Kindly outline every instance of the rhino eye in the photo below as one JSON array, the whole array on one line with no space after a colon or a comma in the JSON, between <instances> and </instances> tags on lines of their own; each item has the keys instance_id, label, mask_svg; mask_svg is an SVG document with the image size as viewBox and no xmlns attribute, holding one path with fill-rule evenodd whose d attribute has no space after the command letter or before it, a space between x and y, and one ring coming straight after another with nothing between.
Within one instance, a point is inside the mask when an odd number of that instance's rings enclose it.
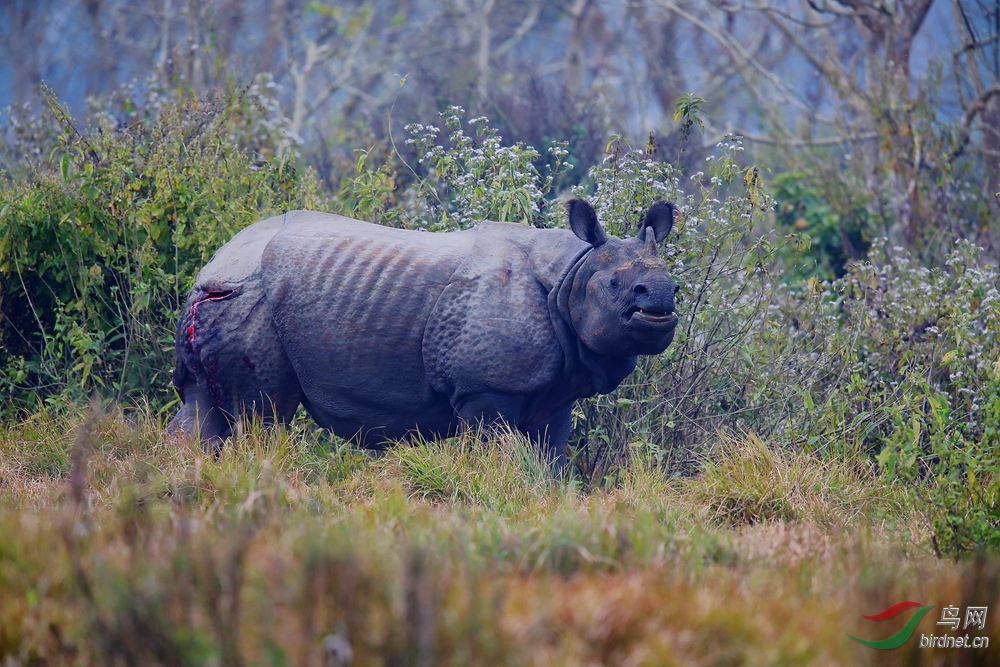
<instances>
[{"instance_id":1,"label":"rhino eye","mask_svg":"<svg viewBox=\"0 0 1000 667\"><path fill-rule=\"evenodd\" d=\"M612 277L610 282L610 286L612 289L616 289L619 287L619 283L617 277Z\"/></svg>"}]
</instances>

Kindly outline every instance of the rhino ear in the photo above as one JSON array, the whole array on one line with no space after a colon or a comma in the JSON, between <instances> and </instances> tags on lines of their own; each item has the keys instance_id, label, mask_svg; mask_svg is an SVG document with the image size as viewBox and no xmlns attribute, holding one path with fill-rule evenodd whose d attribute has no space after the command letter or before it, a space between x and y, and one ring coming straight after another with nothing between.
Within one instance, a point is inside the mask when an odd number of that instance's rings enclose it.
<instances>
[{"instance_id":1,"label":"rhino ear","mask_svg":"<svg viewBox=\"0 0 1000 667\"><path fill-rule=\"evenodd\" d=\"M667 236L672 228L677 211L676 207L673 203L663 200L654 203L648 210L640 234L647 229L651 229L654 234L656 243L662 242Z\"/></svg>"},{"instance_id":2,"label":"rhino ear","mask_svg":"<svg viewBox=\"0 0 1000 667\"><path fill-rule=\"evenodd\" d=\"M576 236L596 247L605 243L607 239L606 235L597 218L596 213L589 203L581 199L573 199L567 202L567 206L570 227Z\"/></svg>"}]
</instances>

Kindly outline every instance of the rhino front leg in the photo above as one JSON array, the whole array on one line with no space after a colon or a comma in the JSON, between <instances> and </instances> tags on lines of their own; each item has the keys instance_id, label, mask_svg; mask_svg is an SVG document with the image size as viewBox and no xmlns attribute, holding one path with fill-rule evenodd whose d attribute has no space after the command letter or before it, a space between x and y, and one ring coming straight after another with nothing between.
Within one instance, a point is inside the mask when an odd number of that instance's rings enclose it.
<instances>
[{"instance_id":1,"label":"rhino front leg","mask_svg":"<svg viewBox=\"0 0 1000 667\"><path fill-rule=\"evenodd\" d=\"M529 434L533 441L538 442L542 450L549 458L559 473L564 473L567 461L567 448L571 425L572 408L568 407L559 412L544 426Z\"/></svg>"},{"instance_id":2,"label":"rhino front leg","mask_svg":"<svg viewBox=\"0 0 1000 667\"><path fill-rule=\"evenodd\" d=\"M520 419L524 403L524 396L494 392L484 392L467 396L457 409L466 428L479 424L494 425L505 423L521 432L536 444L560 473L564 470L566 463L566 450L571 424L571 407L561 410L548 422L540 427L524 430L519 427Z\"/></svg>"},{"instance_id":3,"label":"rhino front leg","mask_svg":"<svg viewBox=\"0 0 1000 667\"><path fill-rule=\"evenodd\" d=\"M478 425L493 426L504 423L516 429L520 420L520 416L524 400L522 396L497 392L483 392L467 395L455 403L455 408L465 428L474 427Z\"/></svg>"}]
</instances>

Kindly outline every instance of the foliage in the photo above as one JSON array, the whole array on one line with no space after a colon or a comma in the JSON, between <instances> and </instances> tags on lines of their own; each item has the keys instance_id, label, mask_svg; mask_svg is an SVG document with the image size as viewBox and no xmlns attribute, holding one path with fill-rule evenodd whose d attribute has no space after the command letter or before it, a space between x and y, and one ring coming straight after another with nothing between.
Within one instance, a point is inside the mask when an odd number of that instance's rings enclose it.
<instances>
[{"instance_id":1,"label":"foliage","mask_svg":"<svg viewBox=\"0 0 1000 667\"><path fill-rule=\"evenodd\" d=\"M109 113L82 131L51 93L46 95L50 132L25 132L16 147L25 152L17 180L0 182L0 370L1 412L37 406L38 401L67 390L72 397L98 390L121 399L150 395L155 403L164 404L171 390L168 374L172 364L173 331L179 309L199 268L240 228L271 212L318 205L313 177L296 169L293 154L281 150L282 132L261 125L268 109L259 87L241 93L202 100L187 98L125 113L131 124L117 124Z\"/></svg>"},{"instance_id":2,"label":"foliage","mask_svg":"<svg viewBox=\"0 0 1000 667\"><path fill-rule=\"evenodd\" d=\"M544 225L551 218L557 219L561 211L545 215L546 197L551 193L555 179L573 166L563 161L566 155L565 143L557 142L548 150L554 160L543 179L533 164L540 156L534 148L518 144L504 147L502 138L485 117L474 118L467 122L474 129L471 135L462 128L464 109L453 105L439 115L449 131L447 148L437 143L441 128L412 123L405 128L409 136L404 142L418 154L417 165L407 167L415 178L402 197L396 191L396 175L388 163L374 169L365 167L369 152L362 153L357 166L359 174L341 190L341 199L347 201L354 215L386 224L441 231L465 229L485 220L505 221ZM393 207L389 204L398 200L400 205Z\"/></svg>"},{"instance_id":3,"label":"foliage","mask_svg":"<svg viewBox=\"0 0 1000 667\"><path fill-rule=\"evenodd\" d=\"M719 143L719 154L705 162L711 172L692 175L696 195L682 195L679 180L671 166L654 160L647 152L630 149L620 139L612 141L605 163L590 170L595 189L590 198L609 231L618 235L634 234L647 207L658 199L670 199L678 203L682 216L676 230L677 240L662 247L681 289L678 298L679 327L671 347L661 356L641 359L638 368L615 393L586 402L575 413L575 434L582 448L579 460L590 476L600 479L631 453L652 458L670 472L691 472L718 430L753 431L771 436L788 416L792 398L785 390L789 378L763 370L779 368L799 351L782 341L783 328L769 317L778 285L769 271L776 250L796 239L754 234L754 227L774 204L760 184L758 168L740 166L743 144L737 136Z\"/></svg>"},{"instance_id":4,"label":"foliage","mask_svg":"<svg viewBox=\"0 0 1000 667\"><path fill-rule=\"evenodd\" d=\"M615 486L638 465L671 477L718 469L719 434L756 434L769 446L863 467L874 459L881 474L912 491L942 554L998 547L998 451L994 424L1000 407L996 362L998 307L998 272L980 265L974 244L956 243L943 268L927 269L902 249L875 238L867 263L826 264L841 278L803 281L778 269L824 258L804 236L766 231L775 205L758 166L746 162L740 137L726 137L684 191L674 166L654 159L655 141L636 151L622 137L611 137L604 160L572 194L589 197L610 234L634 235L648 206L660 198L676 201L682 213L670 242L660 247L682 289L677 306L682 324L666 354L645 358L616 392L580 403L573 412L573 466L585 487ZM29 177L3 185L4 344L2 380L9 410L66 389L79 395L95 386L121 399L145 392L157 408L166 404L174 316L196 270L235 230L271 211L317 203L313 180L293 169L290 155L279 152L282 125L272 123L273 134L239 130L259 126L267 108L238 97L170 104L137 126L113 127L108 120L82 134L52 100L57 138L45 161L32 163ZM543 176L532 166L539 154L527 145L506 146L484 117L464 123L462 110L454 106L442 115L448 140L438 143L439 127L408 125L408 140L419 156L406 178L371 150L360 153L354 178L344 182L336 206L379 222L427 230L462 229L489 218L546 226L565 225L563 210L550 202L557 177L566 169L564 149L554 146L555 166ZM495 508L516 481L490 482L484 477L463 477L419 447L400 456L399 464L428 498L474 500ZM822 228L839 224L808 179L788 175L777 179L784 214L802 214ZM494 460L497 467L538 470L514 448ZM40 449L36 469L61 471L68 462ZM234 147L262 142L281 156L266 160ZM319 468L311 473L335 481L342 473ZM474 446L464 441L455 446L469 455Z\"/></svg>"},{"instance_id":5,"label":"foliage","mask_svg":"<svg viewBox=\"0 0 1000 667\"><path fill-rule=\"evenodd\" d=\"M882 236L905 248L926 266L941 266L946 261L955 239L965 238L983 247L990 258L996 259L1000 237L992 185L983 188L984 179L994 167L990 164L995 158L978 154L979 148L969 145L966 124L971 118L949 116L942 108L948 93L939 68L931 67L927 77L905 104L896 105L887 97L875 95L869 101L874 126L855 142L833 147L821 141L792 152L784 151L770 155L767 161L786 170L775 178L774 194L779 203L777 221L781 228L809 235L813 244L805 267L793 267L796 273L823 279L844 276L847 264L865 259L870 242ZM845 137L852 133L845 127Z\"/></svg>"},{"instance_id":6,"label":"foliage","mask_svg":"<svg viewBox=\"0 0 1000 667\"><path fill-rule=\"evenodd\" d=\"M474 129L474 137L462 130L462 108L451 107L440 115L449 131L450 148L435 144L439 130L436 126L409 125L407 143L413 145L421 156L417 162L428 174L415 183L416 192L429 214L429 228L443 231L467 228L484 220L519 222L527 224L544 224L546 220L543 210L556 176L572 166L562 161L567 154L564 144L556 143L549 150L555 161L543 179L532 163L540 156L534 148L518 144L503 147L502 138L485 117L472 118L469 123ZM561 210L552 215L561 216Z\"/></svg>"},{"instance_id":7,"label":"foliage","mask_svg":"<svg viewBox=\"0 0 1000 667\"><path fill-rule=\"evenodd\" d=\"M705 128L704 114L702 107L706 101L703 97L694 95L686 92L677 99L673 115L674 122L680 122L679 132L680 136L680 149L681 153L690 138L693 127L696 123L703 133ZM680 154L677 159L680 161Z\"/></svg>"},{"instance_id":8,"label":"foliage","mask_svg":"<svg viewBox=\"0 0 1000 667\"><path fill-rule=\"evenodd\" d=\"M650 459L670 472L690 472L721 432L764 434L772 447L786 447L864 462L875 453L883 474L911 485L933 528L939 550L953 554L997 547L1000 536L1000 448L996 437L997 365L1000 273L978 261L979 248L966 241L956 242L941 269L927 269L899 246L889 251L884 238L873 243L868 262L847 265L842 279L809 282L795 289L771 273L778 256L798 262L813 256L808 240L790 234L783 239L753 231L760 214L773 206L753 167L739 167L740 141L735 139L720 144L721 154L709 160L710 176L694 175L700 195L683 197L671 168L615 141L604 164L591 170L594 205L613 234L633 233L646 207L659 197L677 200L685 217L676 242L664 251L682 288L678 309L684 327L664 356L641 359L639 367L615 393L582 403L574 413L579 465L591 479L601 480L630 456ZM781 187L806 189L786 180Z\"/></svg>"},{"instance_id":9,"label":"foliage","mask_svg":"<svg viewBox=\"0 0 1000 667\"><path fill-rule=\"evenodd\" d=\"M588 90L576 90L554 83L551 77L543 77L529 68L516 84L496 86L490 92L489 105L484 109L476 97L476 91L452 71L436 67L415 72L402 91L393 107L392 116L401 125L419 125L435 114L455 105L472 111L473 117L482 111L488 114L491 127L511 144L521 144L534 147L538 154L531 163L539 173L549 173L560 161L573 165L572 169L555 171L554 191L564 191L586 179L587 169L602 158L608 126L617 124L610 121L605 101ZM422 156L411 146L398 143L396 147L405 163L413 164ZM456 63L456 69L470 68L468 74L473 74L470 62ZM558 147L559 155L549 150Z\"/></svg>"},{"instance_id":10,"label":"foliage","mask_svg":"<svg viewBox=\"0 0 1000 667\"><path fill-rule=\"evenodd\" d=\"M867 209L855 198L838 197L836 202L830 201L828 193L824 191L824 183L814 184L810 176L803 172L787 172L776 176L773 187L776 201L776 224L788 233L799 233L811 246L800 253L787 254L786 282L792 282L795 277L826 279L840 278L844 276L850 263L865 259L871 242L872 229Z\"/></svg>"},{"instance_id":11,"label":"foliage","mask_svg":"<svg viewBox=\"0 0 1000 667\"><path fill-rule=\"evenodd\" d=\"M881 433L877 459L890 479L897 478L911 483L933 527L939 551L953 553L1000 548L1000 403L1000 274L995 267L978 263L979 248L966 241L957 241L943 269L926 269L900 247L888 248L882 240L874 246L870 265L856 266L844 280L841 305L826 302L827 322L834 307L848 312L848 318L863 326L855 347L854 365L845 392L854 404L865 408L852 419L867 423L872 433Z\"/></svg>"}]
</instances>

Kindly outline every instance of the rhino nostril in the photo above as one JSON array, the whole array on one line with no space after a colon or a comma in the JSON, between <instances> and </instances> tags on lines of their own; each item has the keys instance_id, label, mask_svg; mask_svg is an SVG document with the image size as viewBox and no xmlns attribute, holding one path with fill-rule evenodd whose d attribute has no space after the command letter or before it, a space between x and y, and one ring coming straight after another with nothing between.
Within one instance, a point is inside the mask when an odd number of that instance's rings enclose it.
<instances>
[{"instance_id":1,"label":"rhino nostril","mask_svg":"<svg viewBox=\"0 0 1000 667\"><path fill-rule=\"evenodd\" d=\"M633 287L633 293L638 296L640 295L644 295L648 294L648 290L645 285L640 284Z\"/></svg>"}]
</instances>

